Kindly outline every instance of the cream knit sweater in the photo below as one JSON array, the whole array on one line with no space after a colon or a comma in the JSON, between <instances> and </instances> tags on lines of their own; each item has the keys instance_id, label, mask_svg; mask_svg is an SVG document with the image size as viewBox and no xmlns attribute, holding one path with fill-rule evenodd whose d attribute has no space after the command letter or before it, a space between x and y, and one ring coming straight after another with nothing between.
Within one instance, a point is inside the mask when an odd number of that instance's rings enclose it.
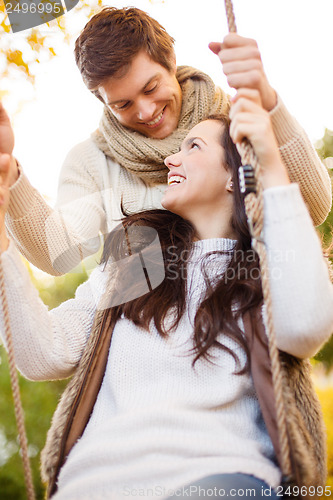
<instances>
[{"instance_id":1,"label":"cream knit sweater","mask_svg":"<svg viewBox=\"0 0 333 500\"><path fill-rule=\"evenodd\" d=\"M71 150L66 159L60 175L58 198L55 211L50 208L39 193L31 186L23 173L11 189L11 200L6 220L9 233L16 242L22 254L32 263L44 271L55 275L67 272L77 265L81 259L97 251L100 246L100 233L105 234L112 230L117 220L121 217L120 205L122 199L126 210L137 211L150 208L162 208L160 202L165 185L148 186L144 182L104 155L97 147L92 140L88 139ZM296 121L288 112L279 98L278 103L270 114L282 158L287 167L291 181L299 183L301 191L315 225L322 223L330 210L332 198L330 179L326 168L320 161L306 134Z\"/></svg>"},{"instance_id":2,"label":"cream knit sweater","mask_svg":"<svg viewBox=\"0 0 333 500\"><path fill-rule=\"evenodd\" d=\"M233 358L224 352L215 349L215 366L201 358L193 370L188 352L192 345L193 319L205 287L199 263L201 256L212 250L230 250L234 242L224 239L209 239L194 243L194 255L189 263L187 309L176 331L171 331L167 339L160 338L153 324L149 333L122 317L116 324L104 379L90 420L82 437L72 450L59 475L59 490L53 500L121 500L146 496L150 498L164 498L182 486L210 474L240 472L254 475L274 487L280 482L280 473L274 461L273 448L263 422L251 377L234 375L235 364ZM322 257L321 247L297 185L267 189L264 193L265 212L264 237L268 252L274 323L276 328L277 344L280 349L299 357L312 356L328 338L333 330L333 286L329 280L327 267ZM72 373L81 355L91 330L97 302L105 289L107 273L101 267L94 270L89 280L78 288L75 298L48 312L31 283L28 275L12 243L2 257L13 332L16 361L21 372L29 378L38 380L68 376ZM207 269L216 277L216 264L220 272L227 263L227 256L219 255ZM229 347L236 350L242 360L243 352L230 340L226 340ZM3 332L3 318L0 314L0 327Z\"/></svg>"}]
</instances>

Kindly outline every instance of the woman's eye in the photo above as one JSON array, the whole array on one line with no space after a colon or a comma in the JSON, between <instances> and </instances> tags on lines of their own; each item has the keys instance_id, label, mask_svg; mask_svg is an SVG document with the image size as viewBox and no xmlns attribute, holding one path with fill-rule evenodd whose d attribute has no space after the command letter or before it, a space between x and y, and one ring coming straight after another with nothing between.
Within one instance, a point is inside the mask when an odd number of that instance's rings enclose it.
<instances>
[{"instance_id":1,"label":"woman's eye","mask_svg":"<svg viewBox=\"0 0 333 500\"><path fill-rule=\"evenodd\" d=\"M194 141L191 145L191 149L199 149L199 144L198 144L195 142Z\"/></svg>"}]
</instances>

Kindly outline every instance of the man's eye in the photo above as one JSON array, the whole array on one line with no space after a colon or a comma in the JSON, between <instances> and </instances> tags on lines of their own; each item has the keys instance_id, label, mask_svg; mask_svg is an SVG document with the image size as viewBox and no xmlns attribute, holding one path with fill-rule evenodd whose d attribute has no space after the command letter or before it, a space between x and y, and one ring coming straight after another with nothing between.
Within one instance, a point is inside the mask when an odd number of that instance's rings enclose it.
<instances>
[{"instance_id":1,"label":"man's eye","mask_svg":"<svg viewBox=\"0 0 333 500\"><path fill-rule=\"evenodd\" d=\"M126 109L129 105L129 102L127 102L122 105L114 105L114 108L117 110L122 110Z\"/></svg>"},{"instance_id":2,"label":"man's eye","mask_svg":"<svg viewBox=\"0 0 333 500\"><path fill-rule=\"evenodd\" d=\"M146 89L144 93L147 94L153 93L156 89L157 88L157 84L155 84L152 88L148 89Z\"/></svg>"}]
</instances>

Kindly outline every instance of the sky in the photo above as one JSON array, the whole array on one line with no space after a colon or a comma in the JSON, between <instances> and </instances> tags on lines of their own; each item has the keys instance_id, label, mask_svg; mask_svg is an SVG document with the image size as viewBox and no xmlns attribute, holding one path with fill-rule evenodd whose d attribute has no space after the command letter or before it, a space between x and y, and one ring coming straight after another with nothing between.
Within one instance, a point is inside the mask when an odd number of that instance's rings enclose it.
<instances>
[{"instance_id":1,"label":"sky","mask_svg":"<svg viewBox=\"0 0 333 500\"><path fill-rule=\"evenodd\" d=\"M333 0L233 0L238 33L257 40L267 76L271 84L278 92L290 111L304 128L313 142L321 138L326 127L333 130L333 70L332 59L333 37ZM51 205L55 202L59 173L65 156L74 145L88 137L97 128L103 105L85 87L74 62L73 45L62 45L59 56L53 59L51 63L43 62L39 65L34 97L25 96L27 100L19 114L15 115L14 124L16 143L14 152L33 185L48 199ZM178 64L192 65L209 74L216 83L231 93L222 72L220 61L208 48L209 41L222 41L227 32L227 26L223 0L133 0L129 2L113 0L109 4L118 7L131 5L145 10L159 21L176 40L175 48ZM67 15L67 22L77 29L83 28L87 20L80 18L73 8ZM9 112L14 101L22 97L19 82L13 83L8 102ZM45 26L45 32L52 36L52 29ZM17 34L4 36L21 36Z\"/></svg>"}]
</instances>

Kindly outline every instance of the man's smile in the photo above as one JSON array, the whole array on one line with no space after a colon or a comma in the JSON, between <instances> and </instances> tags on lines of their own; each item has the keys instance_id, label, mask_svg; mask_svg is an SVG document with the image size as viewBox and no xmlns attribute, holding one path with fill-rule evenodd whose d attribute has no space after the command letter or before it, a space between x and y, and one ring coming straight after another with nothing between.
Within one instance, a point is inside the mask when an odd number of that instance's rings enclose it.
<instances>
[{"instance_id":1,"label":"man's smile","mask_svg":"<svg viewBox=\"0 0 333 500\"><path fill-rule=\"evenodd\" d=\"M156 118L151 121L147 122L140 122L144 125L150 128L153 128L159 126L162 122L164 116L164 112L166 108L166 105L161 112Z\"/></svg>"}]
</instances>

